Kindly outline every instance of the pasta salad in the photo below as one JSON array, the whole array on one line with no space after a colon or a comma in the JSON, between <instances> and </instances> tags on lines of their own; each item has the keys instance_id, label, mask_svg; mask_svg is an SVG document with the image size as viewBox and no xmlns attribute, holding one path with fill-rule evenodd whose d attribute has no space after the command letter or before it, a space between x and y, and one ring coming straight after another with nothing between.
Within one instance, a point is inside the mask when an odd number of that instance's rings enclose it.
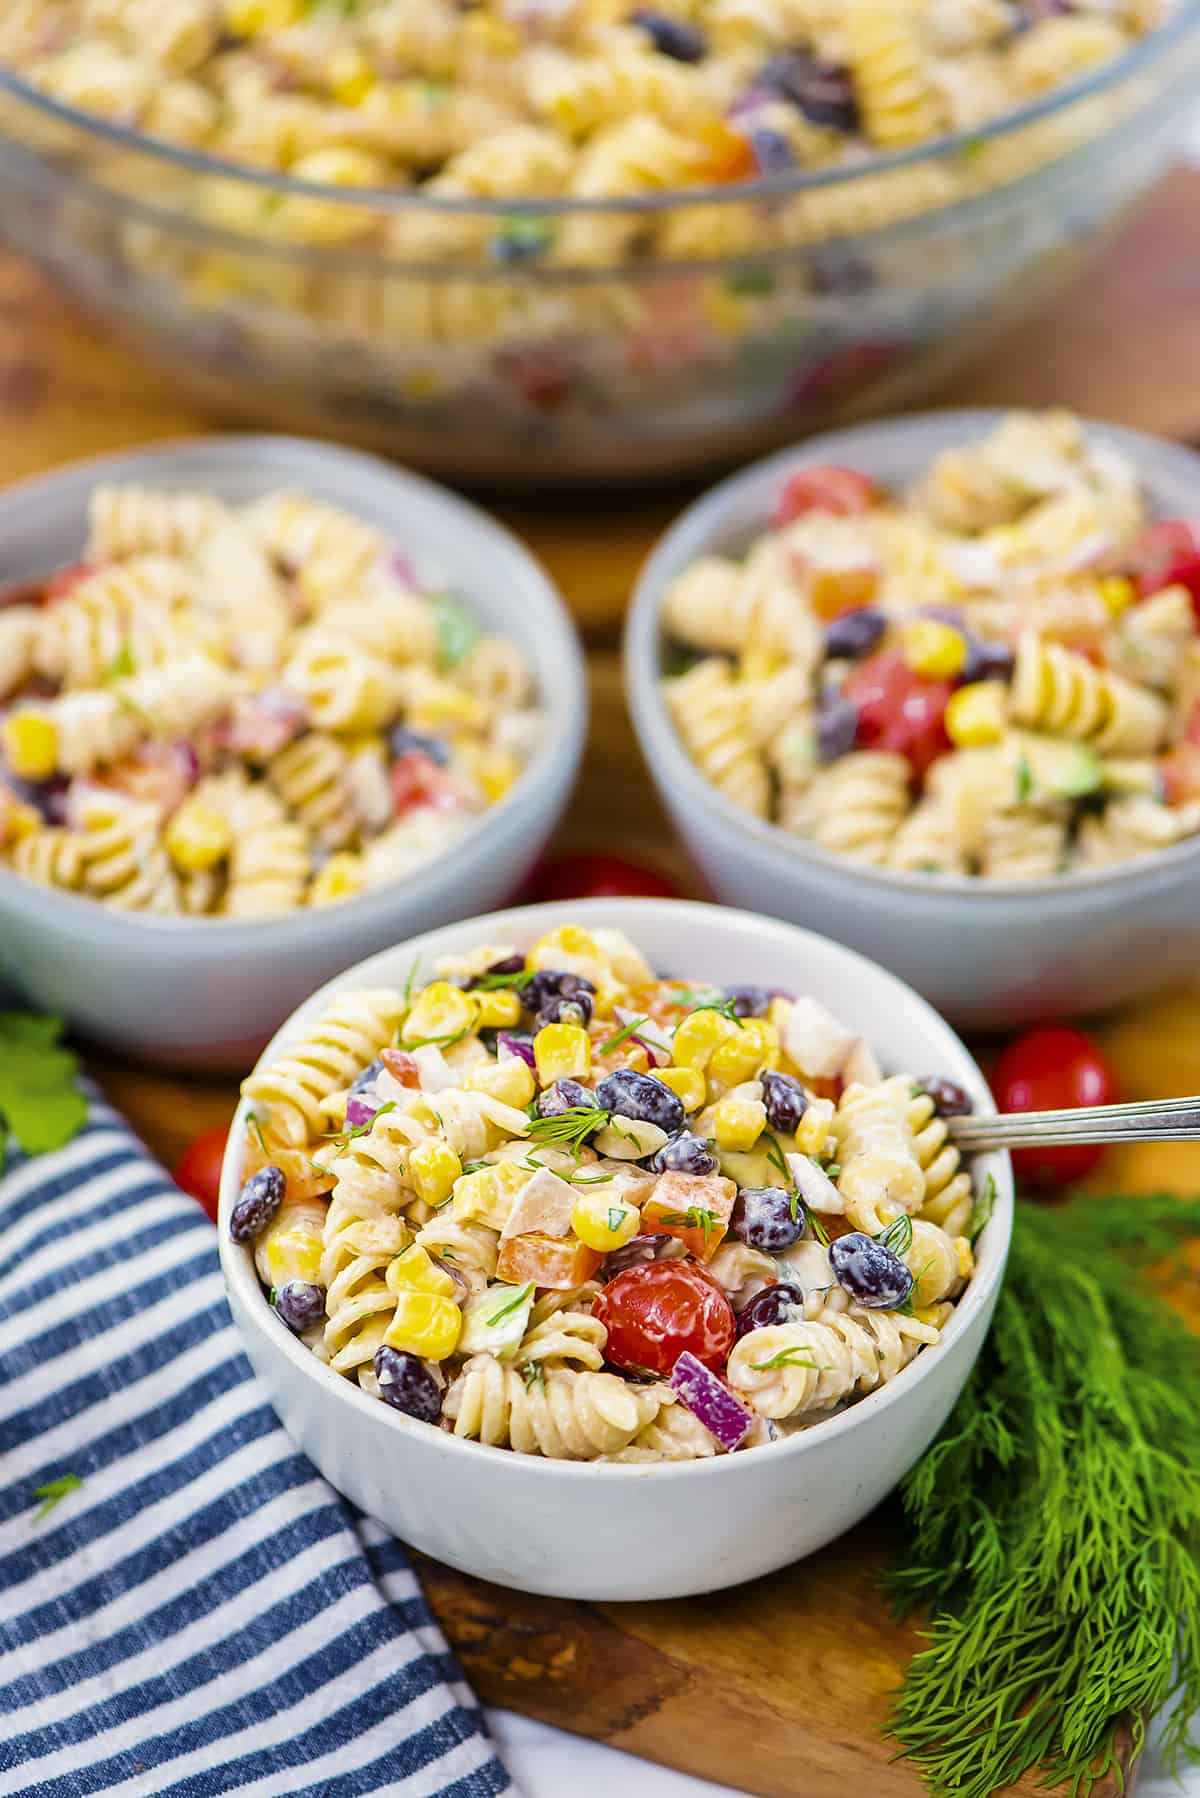
<instances>
[{"instance_id":1,"label":"pasta salad","mask_svg":"<svg viewBox=\"0 0 1200 1798\"><path fill-rule=\"evenodd\" d=\"M55 101L229 160L344 189L416 187L436 197L524 201L560 196L594 202L655 191L732 185L796 169L848 165L983 126L1118 57L1161 20L1159 0L821 0L668 0L645 8L624 0L474 0L356 0L355 5L299 0L32 0L11 10L0 38L0 57ZM1028 141L949 166L907 171L890 183L824 189L760 213L698 208L681 214L554 219L398 211L376 215L251 188L236 196L213 184L210 222L272 238L326 244L371 236L390 254L422 263L464 257L606 266L629 256L723 257L774 242L808 242L935 208L1061 155L1081 127L1036 124Z\"/></svg>"},{"instance_id":2,"label":"pasta salad","mask_svg":"<svg viewBox=\"0 0 1200 1798\"><path fill-rule=\"evenodd\" d=\"M207 493L99 485L90 496L90 532L83 559L0 609L0 863L29 878L128 911L253 920L341 900L403 877L451 847L518 780L539 728L528 667L514 642L484 633L469 607L423 578L401 551L359 518L300 493L277 492L238 509Z\"/></svg>"},{"instance_id":3,"label":"pasta salad","mask_svg":"<svg viewBox=\"0 0 1200 1798\"><path fill-rule=\"evenodd\" d=\"M232 1239L247 1246L277 1319L333 1370L387 1404L464 1439L546 1457L627 1462L692 1460L768 1443L814 1424L892 1378L937 1337L973 1269L972 1241L989 1211L948 1137L946 1117L971 1109L967 1094L946 1079L882 1073L869 1046L810 998L658 975L622 933L562 924L522 951L497 943L434 962L432 980L340 995L311 1033L259 1067L245 1082L244 1184L227 1220Z\"/></svg>"},{"instance_id":4,"label":"pasta salad","mask_svg":"<svg viewBox=\"0 0 1200 1798\"><path fill-rule=\"evenodd\" d=\"M858 469L803 467L783 487L769 528L743 557L705 556L683 572L665 596L662 623L674 663L661 688L680 740L698 769L736 804L835 855L882 870L1020 881L1107 867L1170 845L1200 830L1200 533L1183 520L1152 520L1135 468L1066 412L1009 415L984 438L943 452L906 493L889 493Z\"/></svg>"}]
</instances>

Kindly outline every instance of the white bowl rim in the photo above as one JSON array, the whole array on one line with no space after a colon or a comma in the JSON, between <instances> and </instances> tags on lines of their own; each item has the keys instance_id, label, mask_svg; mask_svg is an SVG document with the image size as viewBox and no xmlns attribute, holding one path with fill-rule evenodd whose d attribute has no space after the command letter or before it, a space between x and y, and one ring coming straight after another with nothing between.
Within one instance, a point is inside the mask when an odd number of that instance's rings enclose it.
<instances>
[{"instance_id":1,"label":"white bowl rim","mask_svg":"<svg viewBox=\"0 0 1200 1798\"><path fill-rule=\"evenodd\" d=\"M241 1098L231 1124L221 1175L218 1217L219 1250L226 1287L250 1309L257 1304L265 1313L261 1323L277 1351L330 1395L404 1435L417 1431L426 1445L477 1467L482 1452L497 1469L516 1460L523 1472L535 1467L535 1477L605 1478L609 1481L746 1477L767 1447L773 1457L799 1455L876 1417L932 1372L937 1362L923 1351L896 1377L809 1430L762 1448L692 1461L633 1464L573 1461L521 1455L510 1450L461 1439L437 1427L411 1418L370 1395L316 1358L278 1319L272 1321L249 1251L231 1241L225 1224L238 1191L248 1100ZM574 922L604 924L616 910L646 916L665 911L720 932L723 920L779 941L781 950L800 951L869 970L883 1004L893 992L914 1003L941 1037L969 1089L978 1115L994 1115L995 1105L981 1070L960 1038L933 1007L904 982L860 953L804 928L742 910L697 901L625 898L554 902L513 908L428 931L373 955L325 983L291 1014L263 1051L255 1067L265 1064L337 992L371 985L373 971L403 950L418 957L433 952L444 932L476 926L501 938L507 930ZM1002 1283L1014 1218L1013 1174L1006 1151L985 1156L995 1181L995 1204L986 1228L990 1236L987 1270L976 1270L932 1349L954 1342L990 1302Z\"/></svg>"},{"instance_id":2,"label":"white bowl rim","mask_svg":"<svg viewBox=\"0 0 1200 1798\"><path fill-rule=\"evenodd\" d=\"M184 464L224 449L245 460L302 450L348 468L368 469L394 483L401 502L405 492L416 494L504 545L523 562L530 583L528 601L539 610L538 630L556 639L562 677L553 696L539 686L538 697L547 730L511 790L481 814L470 832L408 875L331 906L245 920L120 912L71 892L32 882L0 862L0 890L61 912L63 923L83 924L116 943L144 943L149 936L236 951L257 949L282 937L338 936L340 920L383 921L400 903L425 901L465 857L501 840L514 813L535 801L534 787L562 758L574 768L583 752L589 709L586 670L578 631L561 592L538 558L496 518L440 483L380 456L293 433L197 433L80 459L40 475L29 476L0 491L0 541L5 531L4 514L32 493L53 497L56 487L72 486L83 475L93 484L118 476L130 480L164 456ZM485 624L477 598L463 594ZM319 478L314 474L312 491L319 500Z\"/></svg>"},{"instance_id":3,"label":"white bowl rim","mask_svg":"<svg viewBox=\"0 0 1200 1798\"><path fill-rule=\"evenodd\" d=\"M671 561L680 538L701 540L713 534L721 516L768 473L781 479L800 468L852 453L865 442L916 436L933 421L962 429L965 436L988 429L1014 410L1000 407L937 408L858 423L808 438L763 457L710 487L680 513L655 544L639 571L623 634L624 685L627 703L647 762L693 803L716 813L724 828L773 852L831 871L886 892L904 892L912 900L970 897L973 903L1023 903L1027 909L1072 900L1082 893L1145 880L1152 874L1200 864L1200 834L1109 868L1077 870L1028 881L998 880L951 874L926 875L864 866L809 842L745 811L705 779L687 754L660 698L659 631L661 568ZM1086 430L1122 449L1142 467L1148 446L1161 462L1174 461L1200 485L1200 451L1083 414L1076 414Z\"/></svg>"}]
</instances>

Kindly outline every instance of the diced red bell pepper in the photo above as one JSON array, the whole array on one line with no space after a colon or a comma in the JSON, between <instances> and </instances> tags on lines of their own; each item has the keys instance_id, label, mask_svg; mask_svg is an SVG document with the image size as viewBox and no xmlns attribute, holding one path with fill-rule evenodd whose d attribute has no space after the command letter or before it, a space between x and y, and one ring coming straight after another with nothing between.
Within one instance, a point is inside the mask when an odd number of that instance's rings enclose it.
<instances>
[{"instance_id":1,"label":"diced red bell pepper","mask_svg":"<svg viewBox=\"0 0 1200 1798\"><path fill-rule=\"evenodd\" d=\"M519 1286L532 1281L537 1287L568 1291L592 1279L604 1256L574 1238L559 1239L539 1233L529 1233L512 1237L501 1243L497 1263L497 1279Z\"/></svg>"},{"instance_id":2,"label":"diced red bell pepper","mask_svg":"<svg viewBox=\"0 0 1200 1798\"><path fill-rule=\"evenodd\" d=\"M1171 585L1182 585L1189 593L1200 621L1200 542L1195 527L1180 518L1156 521L1145 530L1135 544L1131 553L1130 570L1141 598L1147 598Z\"/></svg>"}]
</instances>

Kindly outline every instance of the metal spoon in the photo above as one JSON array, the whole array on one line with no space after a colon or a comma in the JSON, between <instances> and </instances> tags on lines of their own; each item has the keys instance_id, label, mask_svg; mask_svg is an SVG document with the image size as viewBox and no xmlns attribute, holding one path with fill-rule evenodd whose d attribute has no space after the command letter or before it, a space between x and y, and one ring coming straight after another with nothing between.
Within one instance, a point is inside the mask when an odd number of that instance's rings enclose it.
<instances>
[{"instance_id":1,"label":"metal spoon","mask_svg":"<svg viewBox=\"0 0 1200 1798\"><path fill-rule=\"evenodd\" d=\"M1131 1142L1200 1140L1200 1095L1089 1107L988 1116L953 1117L946 1122L955 1145L969 1154L988 1150Z\"/></svg>"}]
</instances>

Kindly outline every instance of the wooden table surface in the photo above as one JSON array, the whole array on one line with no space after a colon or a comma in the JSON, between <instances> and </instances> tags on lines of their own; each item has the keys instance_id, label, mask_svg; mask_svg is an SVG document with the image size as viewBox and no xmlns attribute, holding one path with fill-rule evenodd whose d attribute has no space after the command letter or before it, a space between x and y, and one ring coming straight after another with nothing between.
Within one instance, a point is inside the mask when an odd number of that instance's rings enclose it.
<instances>
[{"instance_id":1,"label":"wooden table surface","mask_svg":"<svg viewBox=\"0 0 1200 1798\"><path fill-rule=\"evenodd\" d=\"M839 1798L855 1782L875 1798L914 1798L921 1788L909 1769L890 1764L877 1728L913 1643L912 1630L889 1622L871 1579L888 1552L887 1519L883 1513L820 1557L753 1586L687 1603L594 1607L528 1599L428 1566L427 1590L482 1696L692 1771L777 1798ZM1099 262L1038 320L1015 329L939 398L945 403L1061 404L1168 435L1200 437L1200 173L1176 171ZM616 635L633 576L658 533L695 487L581 498L552 495L491 504L543 560L567 597L588 642L593 711L585 770L560 838L565 846L620 849L690 881L644 771L621 701ZM0 256L0 483L90 454L203 430L207 424L172 395L170 388L67 309L32 270ZM1180 989L1105 1022L1099 1030L1129 1098L1200 1091L1200 1005L1195 992ZM229 1118L234 1092L226 1082L172 1080L93 1056L92 1069L169 1166L196 1131ZM1200 1145L1112 1150L1096 1182L1127 1189L1200 1191Z\"/></svg>"}]
</instances>

